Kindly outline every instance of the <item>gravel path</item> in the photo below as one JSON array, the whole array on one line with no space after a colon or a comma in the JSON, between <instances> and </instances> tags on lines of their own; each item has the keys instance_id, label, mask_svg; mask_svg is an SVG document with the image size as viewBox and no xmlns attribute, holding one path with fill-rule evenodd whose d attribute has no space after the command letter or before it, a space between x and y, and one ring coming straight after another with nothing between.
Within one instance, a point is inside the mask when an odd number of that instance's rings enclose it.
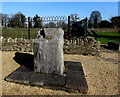
<instances>
[{"instance_id":1,"label":"gravel path","mask_svg":"<svg viewBox=\"0 0 120 97\"><path fill-rule=\"evenodd\" d=\"M118 57L118 52L116 51L107 50L103 50L100 54L100 57L91 56L75 55L71 55L65 54L64 57L65 61L70 61L81 62L82 64L85 75L89 89L87 95L113 95L118 94L118 62L119 64ZM1 65L2 69L0 69L0 72L2 72L2 81L1 80L0 82L2 82L2 91L2 95L82 95L79 93L70 93L65 91L59 90L55 90L47 89L40 87L33 86L29 86L13 83L8 82L4 81L4 78L10 74L12 72L19 67L19 63L18 65L13 59L15 52L2 52L0 54L2 53L2 67Z\"/></svg>"}]
</instances>

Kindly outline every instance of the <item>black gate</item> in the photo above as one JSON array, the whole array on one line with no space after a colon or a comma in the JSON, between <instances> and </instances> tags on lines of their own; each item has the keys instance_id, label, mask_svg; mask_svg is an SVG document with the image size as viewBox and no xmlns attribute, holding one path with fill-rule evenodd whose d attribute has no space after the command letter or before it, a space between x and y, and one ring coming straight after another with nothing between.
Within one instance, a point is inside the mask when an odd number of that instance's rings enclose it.
<instances>
[{"instance_id":1,"label":"black gate","mask_svg":"<svg viewBox=\"0 0 120 97\"><path fill-rule=\"evenodd\" d=\"M67 16L54 16L40 17L36 16L36 18L32 18L28 17L28 39L30 39L30 32L31 30L29 29L34 28L39 28L37 29L46 28L62 28L65 32L69 32L70 30L70 16L66 17Z\"/></svg>"}]
</instances>

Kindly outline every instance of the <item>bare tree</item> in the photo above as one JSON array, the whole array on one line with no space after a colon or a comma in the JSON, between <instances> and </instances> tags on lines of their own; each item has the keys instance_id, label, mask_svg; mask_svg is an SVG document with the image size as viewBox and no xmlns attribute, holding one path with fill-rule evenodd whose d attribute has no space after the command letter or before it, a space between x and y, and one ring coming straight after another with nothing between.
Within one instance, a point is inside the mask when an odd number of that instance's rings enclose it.
<instances>
[{"instance_id":1,"label":"bare tree","mask_svg":"<svg viewBox=\"0 0 120 97\"><path fill-rule=\"evenodd\" d=\"M73 14L71 14L70 18L71 16L71 21L74 22L75 22L80 18L78 17L79 15L75 13Z\"/></svg>"},{"instance_id":2,"label":"bare tree","mask_svg":"<svg viewBox=\"0 0 120 97\"><path fill-rule=\"evenodd\" d=\"M8 22L9 18L7 14L0 13L0 19L2 28L3 27L7 27Z\"/></svg>"},{"instance_id":3,"label":"bare tree","mask_svg":"<svg viewBox=\"0 0 120 97\"><path fill-rule=\"evenodd\" d=\"M92 27L95 27L96 28L99 22L100 24L102 18L101 16L101 13L98 11L93 11L91 14L89 22L94 26Z\"/></svg>"}]
</instances>

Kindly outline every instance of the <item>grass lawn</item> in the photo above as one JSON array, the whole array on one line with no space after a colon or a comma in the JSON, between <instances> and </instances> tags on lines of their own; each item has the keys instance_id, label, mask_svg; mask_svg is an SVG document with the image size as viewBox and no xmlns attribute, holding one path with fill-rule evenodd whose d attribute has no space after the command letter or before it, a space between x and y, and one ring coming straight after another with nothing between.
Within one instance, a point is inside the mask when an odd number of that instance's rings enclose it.
<instances>
[{"instance_id":1,"label":"grass lawn","mask_svg":"<svg viewBox=\"0 0 120 97\"><path fill-rule=\"evenodd\" d=\"M26 28L3 28L2 31L2 36L6 38L10 38L8 37L15 38L22 38L20 37L24 38L28 38L28 29ZM39 29L37 28L33 28L31 29L30 30L31 38L36 38L37 34Z\"/></svg>"},{"instance_id":2,"label":"grass lawn","mask_svg":"<svg viewBox=\"0 0 120 97\"><path fill-rule=\"evenodd\" d=\"M101 42L101 44L106 44L111 41L119 41L120 43L120 33L118 32L98 32L96 33L100 36L97 40Z\"/></svg>"}]
</instances>

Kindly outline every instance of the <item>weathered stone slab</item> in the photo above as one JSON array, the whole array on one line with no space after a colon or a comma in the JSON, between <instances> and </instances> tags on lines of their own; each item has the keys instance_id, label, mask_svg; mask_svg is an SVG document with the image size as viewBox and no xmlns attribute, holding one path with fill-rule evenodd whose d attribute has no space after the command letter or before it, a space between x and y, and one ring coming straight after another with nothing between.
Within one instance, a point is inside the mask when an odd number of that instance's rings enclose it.
<instances>
[{"instance_id":1,"label":"weathered stone slab","mask_svg":"<svg viewBox=\"0 0 120 97\"><path fill-rule=\"evenodd\" d=\"M7 77L4 79L7 81L13 82L26 84L30 85L45 86L65 86L65 78L66 76L57 75L47 74L32 72L34 71L30 70L27 68L23 66L22 66L17 69Z\"/></svg>"},{"instance_id":2,"label":"weathered stone slab","mask_svg":"<svg viewBox=\"0 0 120 97\"><path fill-rule=\"evenodd\" d=\"M29 77L29 73L27 72L20 72L16 71L14 72L4 79L7 81L14 82L18 83L29 84L29 81L25 79L28 75Z\"/></svg>"},{"instance_id":3,"label":"weathered stone slab","mask_svg":"<svg viewBox=\"0 0 120 97\"><path fill-rule=\"evenodd\" d=\"M85 93L86 93L88 89L87 83L85 77L82 67L82 66L80 62L74 62L68 61L70 62L65 62L67 70L66 71L66 76L60 75L51 74L39 73L33 71L28 69L28 68L22 66L20 67L12 73L5 78L6 81L19 83L24 84L30 85L41 86L56 86L56 88L58 87L62 89L64 88L65 89L69 91L70 91L71 88L73 92L75 90Z\"/></svg>"},{"instance_id":4,"label":"weathered stone slab","mask_svg":"<svg viewBox=\"0 0 120 97\"><path fill-rule=\"evenodd\" d=\"M55 75L48 75L45 80L45 86L63 86L64 88L65 84L65 79L66 77L65 76Z\"/></svg>"},{"instance_id":5,"label":"weathered stone slab","mask_svg":"<svg viewBox=\"0 0 120 97\"><path fill-rule=\"evenodd\" d=\"M68 64L67 67L68 70L79 71L83 71L82 66L80 62L75 62L69 61L65 64Z\"/></svg>"},{"instance_id":6,"label":"weathered stone slab","mask_svg":"<svg viewBox=\"0 0 120 97\"><path fill-rule=\"evenodd\" d=\"M83 71L79 71L67 70L66 75L68 77L75 77L73 76L78 77L84 76L84 72Z\"/></svg>"},{"instance_id":7,"label":"weathered stone slab","mask_svg":"<svg viewBox=\"0 0 120 97\"><path fill-rule=\"evenodd\" d=\"M45 81L46 75L44 74L32 72L33 73L28 74L30 75L26 77L25 80L29 82L30 86L31 85L43 86Z\"/></svg>"},{"instance_id":8,"label":"weathered stone slab","mask_svg":"<svg viewBox=\"0 0 120 97\"><path fill-rule=\"evenodd\" d=\"M64 69L64 65L63 50L64 38L63 40L64 31L60 28L45 28L40 32L39 32L37 40L35 41L34 52L34 68L35 72L48 73L54 74L63 75Z\"/></svg>"},{"instance_id":9,"label":"weathered stone slab","mask_svg":"<svg viewBox=\"0 0 120 97\"><path fill-rule=\"evenodd\" d=\"M68 69L66 73L66 87L70 89L74 89L85 92L89 89L88 88L84 73L83 69L81 65L81 63L77 62L68 62L68 66L67 69Z\"/></svg>"},{"instance_id":10,"label":"weathered stone slab","mask_svg":"<svg viewBox=\"0 0 120 97\"><path fill-rule=\"evenodd\" d=\"M84 76L76 77L70 77L70 76L66 78L66 87L70 89L73 89L85 92L88 90L88 85L87 87L86 81Z\"/></svg>"}]
</instances>

